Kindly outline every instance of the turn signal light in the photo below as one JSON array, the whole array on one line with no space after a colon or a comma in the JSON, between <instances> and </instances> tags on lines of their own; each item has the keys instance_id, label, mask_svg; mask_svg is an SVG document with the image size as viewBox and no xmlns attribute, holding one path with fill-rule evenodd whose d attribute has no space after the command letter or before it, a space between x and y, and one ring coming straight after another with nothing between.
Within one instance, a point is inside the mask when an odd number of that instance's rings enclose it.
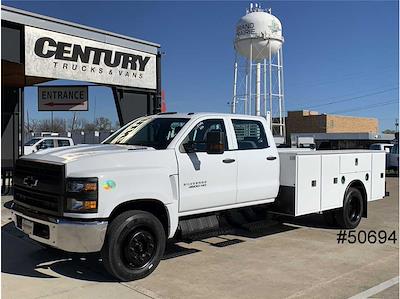
<instances>
[{"instance_id":1,"label":"turn signal light","mask_svg":"<svg viewBox=\"0 0 400 299\"><path fill-rule=\"evenodd\" d=\"M97 201L86 201L82 202L84 203L84 209L90 210L91 209L96 209L97 207Z\"/></svg>"},{"instance_id":2,"label":"turn signal light","mask_svg":"<svg viewBox=\"0 0 400 299\"><path fill-rule=\"evenodd\" d=\"M97 183L85 183L84 191L87 192L96 191L97 189Z\"/></svg>"}]
</instances>

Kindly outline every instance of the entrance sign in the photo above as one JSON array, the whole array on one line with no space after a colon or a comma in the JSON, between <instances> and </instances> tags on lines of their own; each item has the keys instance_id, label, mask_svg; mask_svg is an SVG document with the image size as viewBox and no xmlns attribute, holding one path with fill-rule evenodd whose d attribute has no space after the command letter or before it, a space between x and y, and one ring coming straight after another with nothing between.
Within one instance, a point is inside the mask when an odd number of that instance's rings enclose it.
<instances>
[{"instance_id":1,"label":"entrance sign","mask_svg":"<svg viewBox=\"0 0 400 299\"><path fill-rule=\"evenodd\" d=\"M104 84L151 89L156 89L156 55L95 41L41 29L25 26L25 75L48 78L85 81Z\"/></svg>"},{"instance_id":2,"label":"entrance sign","mask_svg":"<svg viewBox=\"0 0 400 299\"><path fill-rule=\"evenodd\" d=\"M88 111L88 86L38 86L38 111Z\"/></svg>"}]
</instances>

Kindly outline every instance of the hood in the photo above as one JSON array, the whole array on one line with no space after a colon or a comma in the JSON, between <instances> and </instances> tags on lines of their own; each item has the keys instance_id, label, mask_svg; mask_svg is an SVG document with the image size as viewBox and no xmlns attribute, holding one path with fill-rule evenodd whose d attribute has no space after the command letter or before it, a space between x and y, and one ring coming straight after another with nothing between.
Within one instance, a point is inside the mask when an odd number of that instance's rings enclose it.
<instances>
[{"instance_id":1,"label":"hood","mask_svg":"<svg viewBox=\"0 0 400 299\"><path fill-rule=\"evenodd\" d=\"M114 154L135 150L136 151L141 151L154 150L153 148L149 147L130 145L102 144L82 144L84 145L79 145L42 150L36 152L29 155L29 160L39 160L52 162L65 163L65 164L82 159L89 157L93 158L99 156Z\"/></svg>"}]
</instances>

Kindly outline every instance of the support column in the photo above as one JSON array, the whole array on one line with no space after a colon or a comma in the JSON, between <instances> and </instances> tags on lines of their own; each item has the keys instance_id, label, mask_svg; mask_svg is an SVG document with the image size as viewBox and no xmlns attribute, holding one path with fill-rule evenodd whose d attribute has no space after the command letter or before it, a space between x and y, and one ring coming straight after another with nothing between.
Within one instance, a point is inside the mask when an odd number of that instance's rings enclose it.
<instances>
[{"instance_id":1,"label":"support column","mask_svg":"<svg viewBox=\"0 0 400 299\"><path fill-rule=\"evenodd\" d=\"M249 67L249 92L248 105L248 109L247 114L251 115L251 111L252 111L251 107L252 97L252 64L253 66L252 58L252 54L253 46L251 42L250 44L250 50Z\"/></svg>"},{"instance_id":2,"label":"support column","mask_svg":"<svg viewBox=\"0 0 400 299\"><path fill-rule=\"evenodd\" d=\"M259 63L257 63L256 68L256 86L255 105L255 114L256 116L260 116L261 105L260 102L261 83L261 64Z\"/></svg>"},{"instance_id":3,"label":"support column","mask_svg":"<svg viewBox=\"0 0 400 299\"><path fill-rule=\"evenodd\" d=\"M236 60L235 58L234 69L234 78L233 95L231 111L234 115L236 113L236 109L237 93L237 69L238 65Z\"/></svg>"}]
</instances>

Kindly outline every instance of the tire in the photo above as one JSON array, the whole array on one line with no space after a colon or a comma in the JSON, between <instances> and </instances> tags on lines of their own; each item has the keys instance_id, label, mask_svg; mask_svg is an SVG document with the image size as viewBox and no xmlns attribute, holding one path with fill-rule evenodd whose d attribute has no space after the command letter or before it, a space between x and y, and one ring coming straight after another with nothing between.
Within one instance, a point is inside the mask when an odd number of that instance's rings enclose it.
<instances>
[{"instance_id":1,"label":"tire","mask_svg":"<svg viewBox=\"0 0 400 299\"><path fill-rule=\"evenodd\" d=\"M346 192L343 204L343 208L339 209L336 213L335 217L338 223L341 228L349 229L353 229L357 227L361 220L364 208L363 203L363 198L361 193L357 188L350 187Z\"/></svg>"},{"instance_id":2,"label":"tire","mask_svg":"<svg viewBox=\"0 0 400 299\"><path fill-rule=\"evenodd\" d=\"M131 281L143 278L152 273L158 265L164 253L166 242L166 237L163 225L153 214L144 211L132 210L123 213L117 216L110 224L107 230L105 241L101 253L104 265L108 272L120 281Z\"/></svg>"}]
</instances>

